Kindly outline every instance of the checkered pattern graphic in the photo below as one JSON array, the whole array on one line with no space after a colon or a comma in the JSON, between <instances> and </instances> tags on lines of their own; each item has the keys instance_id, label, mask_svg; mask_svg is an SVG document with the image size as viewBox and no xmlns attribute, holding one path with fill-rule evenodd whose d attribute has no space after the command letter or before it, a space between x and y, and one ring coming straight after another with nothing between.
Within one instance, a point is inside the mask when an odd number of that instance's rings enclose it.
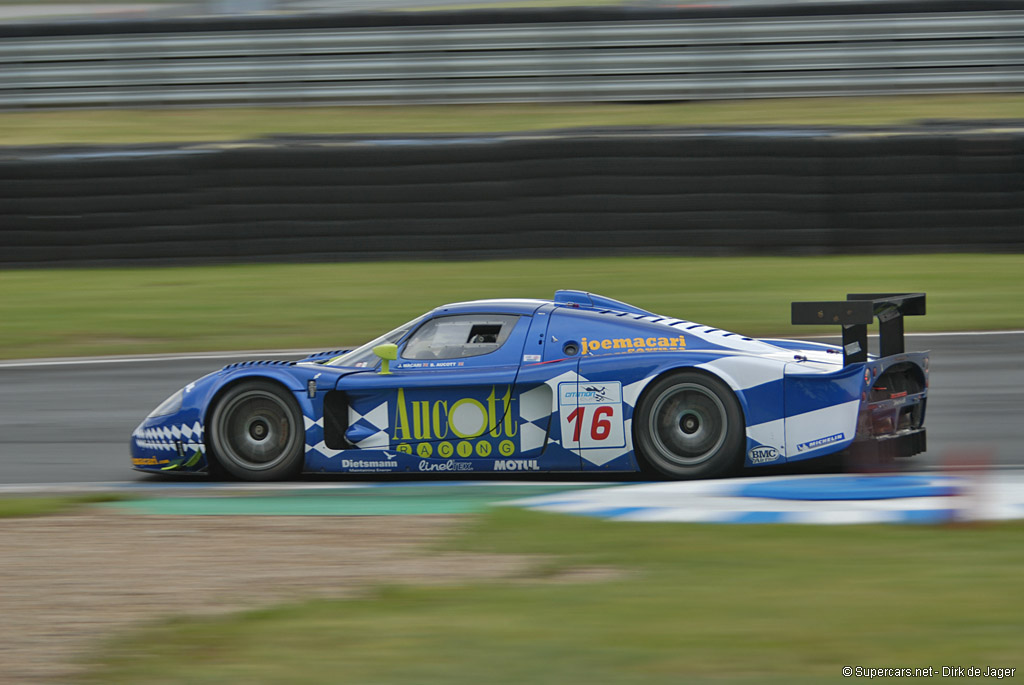
<instances>
[{"instance_id":1,"label":"checkered pattern graphic","mask_svg":"<svg viewBox=\"0 0 1024 685\"><path fill-rule=\"evenodd\" d=\"M552 414L559 412L558 399L558 387L560 383L573 382L581 384L596 382L575 372L569 371L546 381L543 385L524 393L520 397L520 445L523 453L543 446L547 423ZM632 452L631 418L627 418L624 423L624 430L626 437L625 445L621 447L586 449L579 450L583 459L597 466L603 465ZM622 392L623 405L630 408L626 413L631 417L633 409L642 391L653 377L649 377L623 387ZM560 441L552 435L548 440L549 444L559 445Z\"/></svg>"},{"instance_id":2,"label":"checkered pattern graphic","mask_svg":"<svg viewBox=\"0 0 1024 685\"><path fill-rule=\"evenodd\" d=\"M519 414L520 448L521 452L528 452L539 449L544 446L550 419L556 408L556 390L549 383L532 389L520 395L519 400ZM553 444L559 444L558 438L552 438L548 440Z\"/></svg>"},{"instance_id":3,"label":"checkered pattern graphic","mask_svg":"<svg viewBox=\"0 0 1024 685\"><path fill-rule=\"evenodd\" d=\"M349 426L365 428L372 432L369 436L355 443L356 447L360 449L388 449L390 442L388 430L390 421L389 407L386 401L363 414L350 407L349 412ZM305 447L307 454L314 453L329 459L335 457L343 451L332 449L326 446L324 439L324 429L323 418L313 419L304 415L305 433Z\"/></svg>"},{"instance_id":4,"label":"checkered pattern graphic","mask_svg":"<svg viewBox=\"0 0 1024 685\"><path fill-rule=\"evenodd\" d=\"M140 426L131 435L139 447L148 450L176 452L175 442L181 442L185 447L193 448L198 445L201 449L204 441L204 430L202 425L197 421L191 425L186 424L147 428Z\"/></svg>"}]
</instances>

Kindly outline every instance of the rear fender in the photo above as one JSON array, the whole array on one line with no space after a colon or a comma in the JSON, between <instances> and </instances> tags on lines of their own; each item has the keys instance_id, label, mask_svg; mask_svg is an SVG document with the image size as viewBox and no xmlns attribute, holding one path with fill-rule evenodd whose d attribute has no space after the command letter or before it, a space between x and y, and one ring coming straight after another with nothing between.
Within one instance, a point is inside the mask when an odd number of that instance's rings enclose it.
<instances>
[{"instance_id":1,"label":"rear fender","mask_svg":"<svg viewBox=\"0 0 1024 685\"><path fill-rule=\"evenodd\" d=\"M865 388L865 364L850 365L835 373L808 373L805 365L798 363L786 364L785 393L785 414L786 454L789 461L811 458L839 451L849 446L856 436L858 419Z\"/></svg>"}]
</instances>

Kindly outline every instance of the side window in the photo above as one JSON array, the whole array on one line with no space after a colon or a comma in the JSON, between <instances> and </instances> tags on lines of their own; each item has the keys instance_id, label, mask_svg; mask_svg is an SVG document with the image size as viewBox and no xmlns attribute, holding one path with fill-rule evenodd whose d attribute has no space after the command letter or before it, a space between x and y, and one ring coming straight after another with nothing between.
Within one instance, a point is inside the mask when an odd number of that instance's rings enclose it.
<instances>
[{"instance_id":1,"label":"side window","mask_svg":"<svg viewBox=\"0 0 1024 685\"><path fill-rule=\"evenodd\" d=\"M424 323L410 338L402 355L403 359L416 360L455 359L484 355L499 349L504 343L514 327L518 317L506 315L473 314L438 317Z\"/></svg>"}]
</instances>

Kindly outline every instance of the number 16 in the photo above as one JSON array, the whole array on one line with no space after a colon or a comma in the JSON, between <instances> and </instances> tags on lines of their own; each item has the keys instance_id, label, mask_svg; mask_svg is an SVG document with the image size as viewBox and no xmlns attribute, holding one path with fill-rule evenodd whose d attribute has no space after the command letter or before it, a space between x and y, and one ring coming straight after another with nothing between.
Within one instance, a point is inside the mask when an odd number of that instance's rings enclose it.
<instances>
[{"instance_id":1,"label":"number 16","mask_svg":"<svg viewBox=\"0 0 1024 685\"><path fill-rule=\"evenodd\" d=\"M590 436L593 441L600 441L607 439L611 432L612 427L610 418L614 413L614 407L608 405L597 407L591 417L590 422ZM579 443L587 407L579 406L567 416L568 421L574 424L574 430L573 441Z\"/></svg>"}]
</instances>

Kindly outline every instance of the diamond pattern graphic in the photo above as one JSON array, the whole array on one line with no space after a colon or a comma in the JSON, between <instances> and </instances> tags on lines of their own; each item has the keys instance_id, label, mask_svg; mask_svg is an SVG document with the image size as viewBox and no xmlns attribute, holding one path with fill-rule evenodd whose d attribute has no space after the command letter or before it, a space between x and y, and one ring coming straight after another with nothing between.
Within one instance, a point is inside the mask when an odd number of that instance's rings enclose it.
<instances>
[{"instance_id":1,"label":"diamond pattern graphic","mask_svg":"<svg viewBox=\"0 0 1024 685\"><path fill-rule=\"evenodd\" d=\"M520 424L520 449L525 452L541 448L543 446L546 433L545 429L533 423L527 422Z\"/></svg>"},{"instance_id":2,"label":"diamond pattern graphic","mask_svg":"<svg viewBox=\"0 0 1024 685\"><path fill-rule=\"evenodd\" d=\"M520 451L525 452L539 449L544 446L548 425L554 408L553 393L552 388L545 384L539 386L521 394L519 398L520 438Z\"/></svg>"},{"instance_id":3,"label":"diamond pattern graphic","mask_svg":"<svg viewBox=\"0 0 1024 685\"><path fill-rule=\"evenodd\" d=\"M144 428L140 427L136 428L132 435L134 441L141 449L160 451L177 452L175 441L180 441L186 449L204 448L203 443L203 427L197 420L193 425L181 424L168 427Z\"/></svg>"},{"instance_id":4,"label":"diamond pattern graphic","mask_svg":"<svg viewBox=\"0 0 1024 685\"><path fill-rule=\"evenodd\" d=\"M548 418L555 407L552 398L552 388L547 385L542 385L521 394L519 398L519 404L520 418L524 421L531 422L538 422Z\"/></svg>"},{"instance_id":5,"label":"diamond pattern graphic","mask_svg":"<svg viewBox=\"0 0 1024 685\"><path fill-rule=\"evenodd\" d=\"M356 443L357 447L361 449L386 449L390 443L390 437L387 431L382 430Z\"/></svg>"},{"instance_id":6,"label":"diamond pattern graphic","mask_svg":"<svg viewBox=\"0 0 1024 685\"><path fill-rule=\"evenodd\" d=\"M368 411L365 415L349 406L349 426L359 426L373 430L372 434L356 443L356 447L363 449L375 449L388 448L390 441L388 433L389 423L389 404L385 401ZM306 453L315 452L327 458L333 458L345 450L332 449L326 446L324 439L324 426L322 417L315 420L307 416L303 418L306 431Z\"/></svg>"}]
</instances>

